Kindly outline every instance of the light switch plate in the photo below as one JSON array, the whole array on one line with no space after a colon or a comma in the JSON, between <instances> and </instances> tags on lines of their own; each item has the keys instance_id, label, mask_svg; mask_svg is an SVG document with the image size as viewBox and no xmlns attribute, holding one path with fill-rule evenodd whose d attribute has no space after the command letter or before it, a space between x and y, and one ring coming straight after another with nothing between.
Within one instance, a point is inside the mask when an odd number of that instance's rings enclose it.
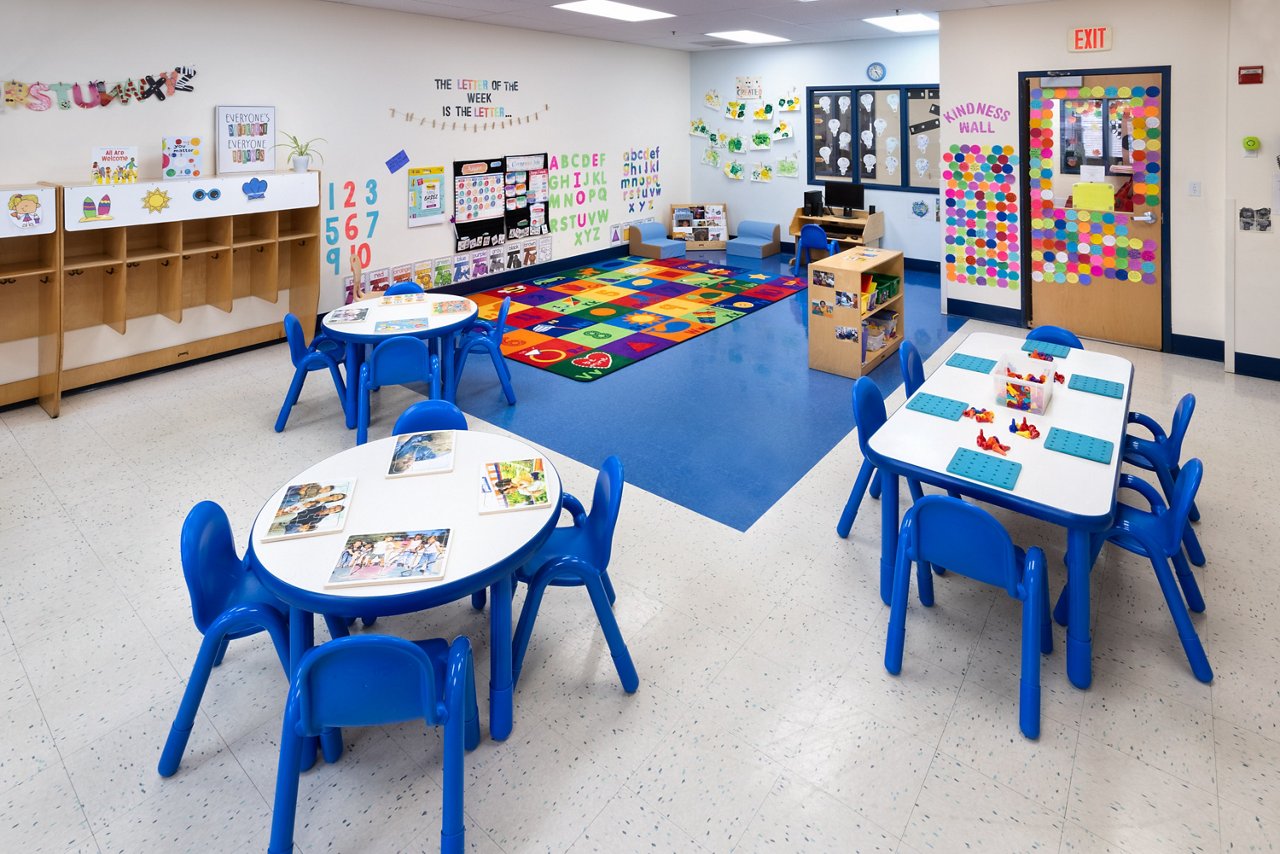
<instances>
[{"instance_id":1,"label":"light switch plate","mask_svg":"<svg viewBox=\"0 0 1280 854\"><path fill-rule=\"evenodd\" d=\"M1200 197L1202 194L1202 186L1200 181L1191 181L1188 186L1188 195L1192 197Z\"/></svg>"}]
</instances>

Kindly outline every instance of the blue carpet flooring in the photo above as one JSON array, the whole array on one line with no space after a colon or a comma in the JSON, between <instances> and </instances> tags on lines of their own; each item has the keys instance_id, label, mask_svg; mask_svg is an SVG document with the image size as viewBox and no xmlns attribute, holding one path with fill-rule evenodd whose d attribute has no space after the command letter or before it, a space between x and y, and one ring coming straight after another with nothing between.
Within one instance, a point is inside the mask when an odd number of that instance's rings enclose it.
<instances>
[{"instance_id":1,"label":"blue carpet flooring","mask_svg":"<svg viewBox=\"0 0 1280 854\"><path fill-rule=\"evenodd\" d=\"M507 407L488 359L470 358L458 392L458 405L467 412L584 463L597 467L610 453L622 459L627 481L710 518L744 532L852 429L851 394L852 380L808 369L806 293L801 293L596 381L582 384L508 359L519 403ZM906 333L927 359L964 321L941 315L938 275L907 271L905 290ZM877 368L871 376L886 396L902 383L896 355ZM753 263L764 273L784 272L789 255ZM723 252L691 252L689 258L727 264ZM832 507L833 524L839 508Z\"/></svg>"}]
</instances>

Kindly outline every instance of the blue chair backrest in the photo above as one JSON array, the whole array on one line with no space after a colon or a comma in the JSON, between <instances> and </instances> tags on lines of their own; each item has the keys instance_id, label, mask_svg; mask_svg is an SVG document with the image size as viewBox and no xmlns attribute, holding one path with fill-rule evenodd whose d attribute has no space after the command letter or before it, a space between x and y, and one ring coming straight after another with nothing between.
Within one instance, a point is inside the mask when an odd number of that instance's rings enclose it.
<instances>
[{"instance_id":1,"label":"blue chair backrest","mask_svg":"<svg viewBox=\"0 0 1280 854\"><path fill-rule=\"evenodd\" d=\"M180 538L180 552L183 571L191 603L194 622L202 634L224 610L227 602L247 571L243 561L237 552L229 520L223 508L211 501L201 501L193 507L184 521Z\"/></svg>"},{"instance_id":2,"label":"blue chair backrest","mask_svg":"<svg viewBox=\"0 0 1280 854\"><path fill-rule=\"evenodd\" d=\"M624 481L623 466L618 457L612 455L604 461L599 471L594 490L592 503L585 526L586 542L592 553L583 557L599 569L607 568L610 559L613 536L619 514Z\"/></svg>"},{"instance_id":3,"label":"blue chair backrest","mask_svg":"<svg viewBox=\"0 0 1280 854\"><path fill-rule=\"evenodd\" d=\"M511 303L511 297L505 297L500 307L499 313L493 326L492 338L496 344L501 344L501 342L506 330L506 319L508 315Z\"/></svg>"},{"instance_id":4,"label":"blue chair backrest","mask_svg":"<svg viewBox=\"0 0 1280 854\"><path fill-rule=\"evenodd\" d=\"M440 430L467 430L468 426L465 416L457 406L445 400L431 399L414 404L406 409L398 418L393 428L393 435Z\"/></svg>"},{"instance_id":5,"label":"blue chair backrest","mask_svg":"<svg viewBox=\"0 0 1280 854\"><path fill-rule=\"evenodd\" d=\"M1180 468L1168 509L1162 520L1164 525L1161 535L1166 553L1171 555L1176 553L1181 546L1183 535L1187 527L1190 510L1203 477L1203 463L1198 459L1193 458Z\"/></svg>"},{"instance_id":6,"label":"blue chair backrest","mask_svg":"<svg viewBox=\"0 0 1280 854\"><path fill-rule=\"evenodd\" d=\"M819 224L809 223L802 226L797 247L797 252L802 248L822 249L826 250L828 246L828 238L826 232Z\"/></svg>"},{"instance_id":7,"label":"blue chair backrest","mask_svg":"<svg viewBox=\"0 0 1280 854\"><path fill-rule=\"evenodd\" d=\"M1027 336L1027 340L1058 344L1064 346L1077 349L1084 349L1082 342L1075 334L1065 328L1048 325L1035 327Z\"/></svg>"},{"instance_id":8,"label":"blue chair backrest","mask_svg":"<svg viewBox=\"0 0 1280 854\"><path fill-rule=\"evenodd\" d=\"M931 495L916 501L905 515L901 535L914 559L933 564L986 583L1005 588L1011 596L1021 599L1018 588L1022 575L1013 542L999 521L982 508L948 496Z\"/></svg>"},{"instance_id":9,"label":"blue chair backrest","mask_svg":"<svg viewBox=\"0 0 1280 854\"><path fill-rule=\"evenodd\" d=\"M399 385L427 380L429 373L429 347L423 340L409 336L395 336L379 344L375 347L369 362L371 382L376 386Z\"/></svg>"},{"instance_id":10,"label":"blue chair backrest","mask_svg":"<svg viewBox=\"0 0 1280 854\"><path fill-rule=\"evenodd\" d=\"M1176 465L1180 459L1182 443L1184 439L1196 406L1196 397L1192 394L1187 392L1181 399L1176 407L1167 437L1166 447L1170 462Z\"/></svg>"},{"instance_id":11,"label":"blue chair backrest","mask_svg":"<svg viewBox=\"0 0 1280 854\"><path fill-rule=\"evenodd\" d=\"M887 420L883 397L879 389L869 377L863 376L856 382L853 391L853 411L858 433L858 441L864 456L867 456L867 445L870 439Z\"/></svg>"},{"instance_id":12,"label":"blue chair backrest","mask_svg":"<svg viewBox=\"0 0 1280 854\"><path fill-rule=\"evenodd\" d=\"M923 383L925 379L923 365L919 351L911 341L904 340L901 344L899 351L901 368L907 395L913 395Z\"/></svg>"},{"instance_id":13,"label":"blue chair backrest","mask_svg":"<svg viewBox=\"0 0 1280 854\"><path fill-rule=\"evenodd\" d=\"M668 237L666 227L663 223L655 222L643 222L631 227L638 228L641 240L645 242Z\"/></svg>"},{"instance_id":14,"label":"blue chair backrest","mask_svg":"<svg viewBox=\"0 0 1280 854\"><path fill-rule=\"evenodd\" d=\"M435 667L426 652L410 641L389 635L362 635L336 639L312 648L304 654L292 690L298 692L299 735L318 735L324 727L373 726L423 718L433 724L441 724L448 715L443 704L437 701Z\"/></svg>"},{"instance_id":15,"label":"blue chair backrest","mask_svg":"<svg viewBox=\"0 0 1280 854\"><path fill-rule=\"evenodd\" d=\"M307 346L302 328L299 320L293 313L287 313L283 320L284 327L292 364L296 367L307 354Z\"/></svg>"},{"instance_id":16,"label":"blue chair backrest","mask_svg":"<svg viewBox=\"0 0 1280 854\"><path fill-rule=\"evenodd\" d=\"M421 286L414 282L401 282L392 285L386 289L385 294L389 296L393 295L412 294L425 292Z\"/></svg>"}]
</instances>

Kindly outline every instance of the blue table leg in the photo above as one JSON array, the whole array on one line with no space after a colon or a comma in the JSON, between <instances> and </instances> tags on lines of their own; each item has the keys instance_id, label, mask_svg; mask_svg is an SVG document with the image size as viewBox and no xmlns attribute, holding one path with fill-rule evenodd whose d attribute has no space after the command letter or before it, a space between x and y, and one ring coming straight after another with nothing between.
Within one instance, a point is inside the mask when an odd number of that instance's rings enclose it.
<instances>
[{"instance_id":1,"label":"blue table leg","mask_svg":"<svg viewBox=\"0 0 1280 854\"><path fill-rule=\"evenodd\" d=\"M880 571L880 595L885 605L891 604L891 598L899 525L899 477L883 469L878 469L881 488L882 534L882 549Z\"/></svg>"},{"instance_id":2,"label":"blue table leg","mask_svg":"<svg viewBox=\"0 0 1280 854\"><path fill-rule=\"evenodd\" d=\"M346 368L346 392L345 409L346 425L348 429L356 428L359 372L364 345L350 342L346 344L345 364Z\"/></svg>"},{"instance_id":3,"label":"blue table leg","mask_svg":"<svg viewBox=\"0 0 1280 854\"><path fill-rule=\"evenodd\" d=\"M1087 689L1091 683L1090 584L1091 556L1090 539L1087 531L1069 528L1067 553L1069 592L1067 638L1067 670L1070 681L1078 688Z\"/></svg>"},{"instance_id":4,"label":"blue table leg","mask_svg":"<svg viewBox=\"0 0 1280 854\"><path fill-rule=\"evenodd\" d=\"M513 726L512 639L512 577L508 575L495 582L490 589L491 659L490 694L490 731L493 738L498 741L505 740L509 736Z\"/></svg>"}]
</instances>

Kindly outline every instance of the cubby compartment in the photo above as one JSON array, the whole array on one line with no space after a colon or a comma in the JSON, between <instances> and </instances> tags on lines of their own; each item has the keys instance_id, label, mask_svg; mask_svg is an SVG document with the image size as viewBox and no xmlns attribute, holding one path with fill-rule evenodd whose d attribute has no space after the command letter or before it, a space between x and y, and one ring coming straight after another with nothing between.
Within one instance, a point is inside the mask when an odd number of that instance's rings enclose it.
<instances>
[{"instance_id":1,"label":"cubby compartment","mask_svg":"<svg viewBox=\"0 0 1280 854\"><path fill-rule=\"evenodd\" d=\"M274 303L278 296L278 264L279 244L272 243L239 247L233 249L232 269L232 293L235 298L253 296Z\"/></svg>"},{"instance_id":2,"label":"cubby compartment","mask_svg":"<svg viewBox=\"0 0 1280 854\"><path fill-rule=\"evenodd\" d=\"M284 210L278 212L278 240L283 241L304 238L313 238L319 235L319 208L304 208L302 209Z\"/></svg>"},{"instance_id":3,"label":"cubby compartment","mask_svg":"<svg viewBox=\"0 0 1280 854\"><path fill-rule=\"evenodd\" d=\"M189 220L182 223L182 240L181 244L183 252L189 254L206 252L230 248L231 243L232 225L230 217L216 217L205 219Z\"/></svg>"},{"instance_id":4,"label":"cubby compartment","mask_svg":"<svg viewBox=\"0 0 1280 854\"><path fill-rule=\"evenodd\" d=\"M15 236L0 240L0 280L11 279L21 276L50 274L55 270L57 265L57 235L53 233L33 236Z\"/></svg>"},{"instance_id":5,"label":"cubby compartment","mask_svg":"<svg viewBox=\"0 0 1280 854\"><path fill-rule=\"evenodd\" d=\"M277 237L278 218L275 211L237 215L233 217L233 246L247 246L275 241Z\"/></svg>"},{"instance_id":6,"label":"cubby compartment","mask_svg":"<svg viewBox=\"0 0 1280 854\"><path fill-rule=\"evenodd\" d=\"M188 308L205 305L210 305L229 313L232 307L232 254L230 248L221 250L183 256L181 268L181 287L183 307Z\"/></svg>"},{"instance_id":7,"label":"cubby compartment","mask_svg":"<svg viewBox=\"0 0 1280 854\"><path fill-rule=\"evenodd\" d=\"M78 329L101 325L108 325L117 332L123 334L125 330L126 312L126 269L122 260L116 263L82 268L66 269L63 274L64 308L63 327L68 330Z\"/></svg>"},{"instance_id":8,"label":"cubby compartment","mask_svg":"<svg viewBox=\"0 0 1280 854\"><path fill-rule=\"evenodd\" d=\"M126 262L126 317L130 318L161 314L176 323L182 320L182 280L180 259L164 257L140 262Z\"/></svg>"},{"instance_id":9,"label":"cubby compartment","mask_svg":"<svg viewBox=\"0 0 1280 854\"><path fill-rule=\"evenodd\" d=\"M120 228L103 229L65 232L63 236L63 269L68 271L114 264L122 264L125 257L125 231Z\"/></svg>"},{"instance_id":10,"label":"cubby compartment","mask_svg":"<svg viewBox=\"0 0 1280 854\"><path fill-rule=\"evenodd\" d=\"M182 231L182 223L177 222L169 223L151 223L143 225L133 225L125 227L126 243L126 257L128 261L137 262L176 256L181 249Z\"/></svg>"}]
</instances>

